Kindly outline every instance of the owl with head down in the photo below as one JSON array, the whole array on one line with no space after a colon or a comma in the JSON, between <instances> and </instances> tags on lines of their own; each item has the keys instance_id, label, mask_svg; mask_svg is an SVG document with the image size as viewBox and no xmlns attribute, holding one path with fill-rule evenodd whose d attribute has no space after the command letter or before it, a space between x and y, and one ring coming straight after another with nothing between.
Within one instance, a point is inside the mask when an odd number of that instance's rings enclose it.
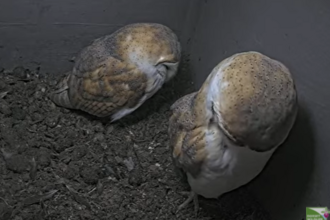
<instances>
[{"instance_id":1,"label":"owl with head down","mask_svg":"<svg viewBox=\"0 0 330 220\"><path fill-rule=\"evenodd\" d=\"M214 68L198 91L187 95L176 101L171 107L172 114L169 121L169 128L170 146L175 167L179 168L186 176L191 189L187 200L179 206L178 211L194 201L196 213L198 209L198 195L208 198L217 198L223 194L236 189L248 183L260 174L275 151L287 138L295 122L298 109L297 94L294 82L291 73L285 65L278 61L258 52L250 51L235 54L223 60Z\"/></svg>"},{"instance_id":2,"label":"owl with head down","mask_svg":"<svg viewBox=\"0 0 330 220\"><path fill-rule=\"evenodd\" d=\"M65 108L81 110L97 117L109 117L111 122L118 120L134 111L161 89L164 84L175 76L177 73L181 57L181 46L175 33L170 29L162 24L152 23L135 23L123 27L111 34L94 40L91 44L83 49L75 58L75 63L73 68L60 82L57 86L56 90L50 94L50 99L57 105Z\"/></svg>"}]
</instances>

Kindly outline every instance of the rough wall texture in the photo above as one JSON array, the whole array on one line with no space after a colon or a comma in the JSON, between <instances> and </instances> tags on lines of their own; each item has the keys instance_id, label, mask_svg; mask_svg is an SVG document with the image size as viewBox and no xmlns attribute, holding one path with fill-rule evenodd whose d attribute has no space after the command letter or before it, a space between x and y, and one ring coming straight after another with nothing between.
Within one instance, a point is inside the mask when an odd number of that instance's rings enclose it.
<instances>
[{"instance_id":1,"label":"rough wall texture","mask_svg":"<svg viewBox=\"0 0 330 220\"><path fill-rule=\"evenodd\" d=\"M262 202L271 212L274 219L305 219L305 206L330 206L330 191L329 162L330 149L329 145L330 137L328 133L330 129L330 91L329 87L330 81L330 42L330 2L325 0L280 0L276 1L264 0L247 1L241 0L222 1L210 0L204 4L192 44L191 53L191 64L195 79L196 89L200 86L215 65L223 59L237 52L252 50L257 50L281 61L289 67L296 81L301 107L297 122L290 137L270 162L264 173L249 186L255 192Z\"/></svg>"},{"instance_id":2,"label":"rough wall texture","mask_svg":"<svg viewBox=\"0 0 330 220\"><path fill-rule=\"evenodd\" d=\"M183 0L178 1L172 0L131 0L109 1L105 0L97 1L60 0L56 1L46 0L19 0L15 1L0 1L0 63L6 68L10 68L18 63L31 66L35 66L41 64L44 71L51 73L66 71L72 65L67 61L95 38L112 32L122 26L129 23L136 22L158 22L167 25L175 31L183 42L185 48L185 40L184 32L191 27L185 25L186 20L190 22L192 14L196 9L197 1Z\"/></svg>"}]
</instances>

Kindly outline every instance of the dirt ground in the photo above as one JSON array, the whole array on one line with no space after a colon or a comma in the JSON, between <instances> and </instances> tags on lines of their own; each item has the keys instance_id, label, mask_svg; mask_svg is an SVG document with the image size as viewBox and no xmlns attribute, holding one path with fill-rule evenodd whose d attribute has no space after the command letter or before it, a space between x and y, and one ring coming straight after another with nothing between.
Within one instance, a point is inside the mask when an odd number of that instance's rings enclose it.
<instances>
[{"instance_id":1,"label":"dirt ground","mask_svg":"<svg viewBox=\"0 0 330 220\"><path fill-rule=\"evenodd\" d=\"M30 70L18 67L12 70L0 70L0 220L36 220L49 219L82 220L93 219L97 220L170 219L184 219L259 220L269 220L269 215L244 187L223 196L217 200L207 200L200 197L200 210L198 216L194 216L192 203L188 208L176 214L176 208L187 198L178 192L190 189L188 185L179 179L172 166L168 144L167 127L170 105L178 98L192 91L192 84L188 76L189 69L186 58L177 77L169 83L149 101L133 114L113 124L108 124L79 111L72 111L57 107L47 98L48 91L57 82L42 71L42 69Z\"/></svg>"}]
</instances>

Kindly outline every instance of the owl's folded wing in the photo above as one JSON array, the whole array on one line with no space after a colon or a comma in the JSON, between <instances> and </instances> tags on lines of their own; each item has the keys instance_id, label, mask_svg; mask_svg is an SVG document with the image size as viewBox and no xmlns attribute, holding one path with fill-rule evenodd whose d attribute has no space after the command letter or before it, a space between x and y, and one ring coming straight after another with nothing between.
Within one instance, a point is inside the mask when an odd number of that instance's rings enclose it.
<instances>
[{"instance_id":1,"label":"owl's folded wing","mask_svg":"<svg viewBox=\"0 0 330 220\"><path fill-rule=\"evenodd\" d=\"M51 100L59 106L68 107L81 110L93 115L100 117L107 117L124 108L132 108L139 103L145 92L147 85L147 77L141 71L134 67L130 66L119 60L110 56L106 59L104 61L98 62L96 57L91 56L87 59L90 64L90 66L80 60L78 61L73 71L63 79L61 84L63 88L53 92L50 96Z\"/></svg>"},{"instance_id":2,"label":"owl's folded wing","mask_svg":"<svg viewBox=\"0 0 330 220\"><path fill-rule=\"evenodd\" d=\"M181 169L189 173L193 176L197 176L199 173L204 159L206 154L205 147L205 131L204 127L196 127L194 123L194 115L192 111L192 107L193 103L196 93L192 93L181 98L171 106L172 114L169 122L169 126L170 148L172 151L172 158L176 167Z\"/></svg>"}]
</instances>

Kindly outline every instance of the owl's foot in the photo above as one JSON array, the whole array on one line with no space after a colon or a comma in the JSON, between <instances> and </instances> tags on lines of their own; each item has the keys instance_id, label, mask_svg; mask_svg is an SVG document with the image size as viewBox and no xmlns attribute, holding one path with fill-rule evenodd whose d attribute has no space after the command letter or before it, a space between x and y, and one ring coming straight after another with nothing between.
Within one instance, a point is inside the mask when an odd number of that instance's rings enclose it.
<instances>
[{"instance_id":1,"label":"owl's foot","mask_svg":"<svg viewBox=\"0 0 330 220\"><path fill-rule=\"evenodd\" d=\"M194 212L196 216L197 216L199 208L199 206L198 195L192 191L190 192L180 192L180 194L187 195L188 197L182 204L178 206L177 213L184 208L191 202L193 201L194 205Z\"/></svg>"}]
</instances>

